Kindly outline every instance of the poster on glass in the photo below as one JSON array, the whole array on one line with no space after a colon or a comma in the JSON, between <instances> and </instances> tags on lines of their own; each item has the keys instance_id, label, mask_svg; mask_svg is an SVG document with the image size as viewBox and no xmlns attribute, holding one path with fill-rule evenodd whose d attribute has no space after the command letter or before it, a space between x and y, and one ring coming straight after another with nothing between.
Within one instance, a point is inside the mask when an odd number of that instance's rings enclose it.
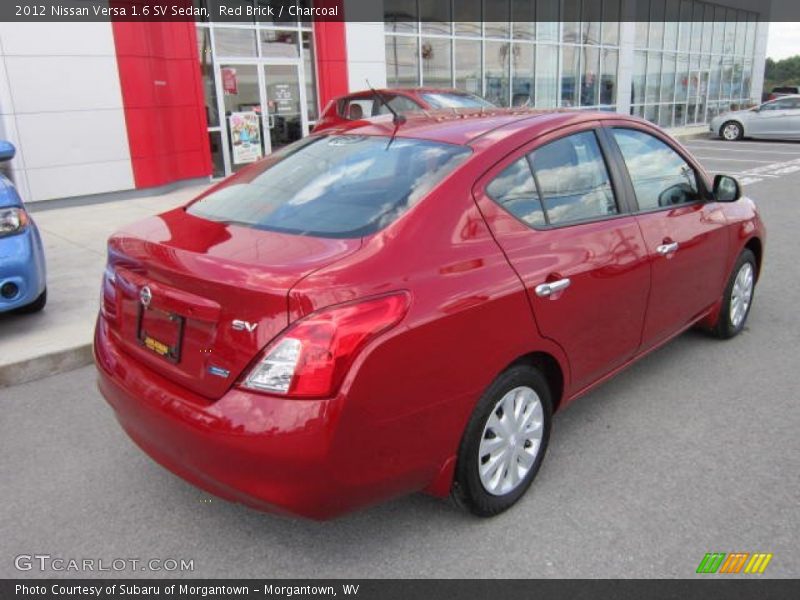
<instances>
[{"instance_id":1,"label":"poster on glass","mask_svg":"<svg viewBox=\"0 0 800 600\"><path fill-rule=\"evenodd\" d=\"M259 115L255 112L236 112L230 114L230 133L233 151L232 153L234 164L243 164L253 162L262 157L262 149L261 134L259 124Z\"/></svg>"}]
</instances>

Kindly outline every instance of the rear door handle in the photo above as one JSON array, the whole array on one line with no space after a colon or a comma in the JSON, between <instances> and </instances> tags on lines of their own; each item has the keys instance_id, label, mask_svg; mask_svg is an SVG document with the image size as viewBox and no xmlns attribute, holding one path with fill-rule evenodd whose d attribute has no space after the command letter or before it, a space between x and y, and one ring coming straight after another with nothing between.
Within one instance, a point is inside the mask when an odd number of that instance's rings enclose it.
<instances>
[{"instance_id":1,"label":"rear door handle","mask_svg":"<svg viewBox=\"0 0 800 600\"><path fill-rule=\"evenodd\" d=\"M678 250L679 244L676 242L667 243L657 246L656 250L659 255L665 256Z\"/></svg>"},{"instance_id":2,"label":"rear door handle","mask_svg":"<svg viewBox=\"0 0 800 600\"><path fill-rule=\"evenodd\" d=\"M570 278L564 278L559 280L541 284L536 286L535 291L536 295L540 297L547 297L554 293L561 291L570 286L571 282Z\"/></svg>"}]
</instances>

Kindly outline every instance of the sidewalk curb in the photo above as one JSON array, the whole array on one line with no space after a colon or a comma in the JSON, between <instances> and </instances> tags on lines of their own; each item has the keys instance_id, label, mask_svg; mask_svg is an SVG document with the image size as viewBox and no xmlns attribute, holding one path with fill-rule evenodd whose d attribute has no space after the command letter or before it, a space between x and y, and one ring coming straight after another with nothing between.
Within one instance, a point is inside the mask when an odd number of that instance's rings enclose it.
<instances>
[{"instance_id":1,"label":"sidewalk curb","mask_svg":"<svg viewBox=\"0 0 800 600\"><path fill-rule=\"evenodd\" d=\"M33 357L25 360L0 367L0 389L37 380L50 376L70 371L93 363L92 345L88 343L74 347L48 354Z\"/></svg>"},{"instance_id":2,"label":"sidewalk curb","mask_svg":"<svg viewBox=\"0 0 800 600\"><path fill-rule=\"evenodd\" d=\"M711 132L707 130L693 133L680 134L673 136L673 137L680 142L683 142L700 139L714 139Z\"/></svg>"}]
</instances>

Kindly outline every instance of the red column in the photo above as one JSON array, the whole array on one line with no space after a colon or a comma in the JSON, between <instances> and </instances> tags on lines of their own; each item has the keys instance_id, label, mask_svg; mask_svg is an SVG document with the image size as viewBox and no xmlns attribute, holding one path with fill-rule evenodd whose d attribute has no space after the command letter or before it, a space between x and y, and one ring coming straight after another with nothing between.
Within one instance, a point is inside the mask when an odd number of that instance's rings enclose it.
<instances>
[{"instance_id":1,"label":"red column","mask_svg":"<svg viewBox=\"0 0 800 600\"><path fill-rule=\"evenodd\" d=\"M348 86L347 52L346 47L346 30L344 21L314 21L314 33L319 101L322 110L332 98L345 94L349 91ZM343 19L344 6L342 0L317 0L314 6L339 6L339 18Z\"/></svg>"},{"instance_id":2,"label":"red column","mask_svg":"<svg viewBox=\"0 0 800 600\"><path fill-rule=\"evenodd\" d=\"M134 177L137 188L157 186L184 179L208 176L212 171L205 110L205 103L198 58L196 25L192 22L154 22L114 21L112 24Z\"/></svg>"}]
</instances>

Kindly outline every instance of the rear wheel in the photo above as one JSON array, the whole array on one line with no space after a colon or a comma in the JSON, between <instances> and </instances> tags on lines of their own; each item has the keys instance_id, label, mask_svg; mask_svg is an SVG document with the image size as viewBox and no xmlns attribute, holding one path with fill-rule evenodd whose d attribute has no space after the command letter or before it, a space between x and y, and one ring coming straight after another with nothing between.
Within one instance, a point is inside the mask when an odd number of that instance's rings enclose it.
<instances>
[{"instance_id":1,"label":"rear wheel","mask_svg":"<svg viewBox=\"0 0 800 600\"><path fill-rule=\"evenodd\" d=\"M756 260L752 251L745 249L738 258L730 276L723 298L723 303L717 322L711 331L720 339L729 339L741 332L744 327L752 305L756 275Z\"/></svg>"},{"instance_id":2,"label":"rear wheel","mask_svg":"<svg viewBox=\"0 0 800 600\"><path fill-rule=\"evenodd\" d=\"M730 121L723 124L720 131L720 134L723 139L727 141L732 141L741 140L743 136L743 128L738 122Z\"/></svg>"},{"instance_id":3,"label":"rear wheel","mask_svg":"<svg viewBox=\"0 0 800 600\"><path fill-rule=\"evenodd\" d=\"M518 365L507 370L495 380L480 400L469 422L460 447L453 490L453 496L457 503L479 516L490 517L507 510L524 495L540 468L549 440L552 415L551 395L546 379L538 370L530 366Z\"/></svg>"}]
</instances>

